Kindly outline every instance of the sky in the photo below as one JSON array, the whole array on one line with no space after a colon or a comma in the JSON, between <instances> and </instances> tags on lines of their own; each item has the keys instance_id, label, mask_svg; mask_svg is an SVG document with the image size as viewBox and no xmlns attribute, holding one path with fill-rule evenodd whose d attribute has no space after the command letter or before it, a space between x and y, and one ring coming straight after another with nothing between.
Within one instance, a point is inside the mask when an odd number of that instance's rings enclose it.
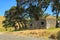
<instances>
[{"instance_id":1,"label":"sky","mask_svg":"<svg viewBox=\"0 0 60 40\"><path fill-rule=\"evenodd\" d=\"M16 0L0 0L0 16L4 16L5 11L10 9L12 6L16 6ZM51 5L50 5L45 13L47 13L52 14L51 9Z\"/></svg>"},{"instance_id":2,"label":"sky","mask_svg":"<svg viewBox=\"0 0 60 40\"><path fill-rule=\"evenodd\" d=\"M0 0L0 16L4 16L5 11L10 9L12 6L16 6L16 0Z\"/></svg>"},{"instance_id":3,"label":"sky","mask_svg":"<svg viewBox=\"0 0 60 40\"><path fill-rule=\"evenodd\" d=\"M49 5L48 8L45 13L49 13L49 14L53 15L51 5Z\"/></svg>"}]
</instances>

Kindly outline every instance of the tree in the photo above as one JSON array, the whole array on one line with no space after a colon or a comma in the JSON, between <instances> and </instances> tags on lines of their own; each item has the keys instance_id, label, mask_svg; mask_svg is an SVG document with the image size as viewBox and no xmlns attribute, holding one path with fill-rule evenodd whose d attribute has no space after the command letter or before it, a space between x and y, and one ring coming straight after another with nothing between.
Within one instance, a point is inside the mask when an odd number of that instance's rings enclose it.
<instances>
[{"instance_id":1,"label":"tree","mask_svg":"<svg viewBox=\"0 0 60 40\"><path fill-rule=\"evenodd\" d=\"M2 26L5 27L6 31L8 29L6 28L13 27L15 28L15 21L12 19L14 19L10 11L8 9L6 12L5 10L5 14L4 17L5 15L5 20L3 22L4 25ZM17 29L18 28L14 29L17 30Z\"/></svg>"},{"instance_id":2,"label":"tree","mask_svg":"<svg viewBox=\"0 0 60 40\"><path fill-rule=\"evenodd\" d=\"M15 30L17 30L17 28L15 26L16 22L18 21L15 20L19 20L15 18L17 18L16 7L14 5L13 7L9 9L9 10L5 12L5 17L7 22L8 21L9 24L9 21L11 25L14 21L15 25L14 23L11 27L14 25ZM10 27L8 25L6 26ZM5 23L6 23L6 22L5 21Z\"/></svg>"},{"instance_id":3,"label":"tree","mask_svg":"<svg viewBox=\"0 0 60 40\"><path fill-rule=\"evenodd\" d=\"M41 10L42 8L44 12L45 12L50 4L51 0L38 0L38 4L41 8Z\"/></svg>"},{"instance_id":4,"label":"tree","mask_svg":"<svg viewBox=\"0 0 60 40\"><path fill-rule=\"evenodd\" d=\"M53 0L52 3L52 11L55 15L56 13L56 29L58 26L58 18L60 11L60 0Z\"/></svg>"},{"instance_id":5,"label":"tree","mask_svg":"<svg viewBox=\"0 0 60 40\"><path fill-rule=\"evenodd\" d=\"M29 15L33 16L35 19L35 20L39 20L40 10L42 13L42 9L40 7L31 5L29 6L31 7L27 8L27 13L28 11Z\"/></svg>"},{"instance_id":6,"label":"tree","mask_svg":"<svg viewBox=\"0 0 60 40\"><path fill-rule=\"evenodd\" d=\"M47 17L51 15L47 13L46 14L45 12L42 16L42 18L46 18Z\"/></svg>"},{"instance_id":7,"label":"tree","mask_svg":"<svg viewBox=\"0 0 60 40\"><path fill-rule=\"evenodd\" d=\"M4 20L3 23L4 25L3 26L6 30L7 32L7 28L12 27L14 27L15 23L7 20ZM15 28L15 30L16 30L16 29Z\"/></svg>"},{"instance_id":8,"label":"tree","mask_svg":"<svg viewBox=\"0 0 60 40\"><path fill-rule=\"evenodd\" d=\"M17 30L16 23L18 23L18 26L19 26L19 31L20 29L24 28L24 27L27 28L25 21L26 22L25 17L27 14L24 13L25 9L21 7L20 6L18 11L16 6L11 7L8 11L5 12L5 18L6 18L6 21L9 21L12 24L12 22L15 23L15 24L12 25L13 26L14 25L15 30ZM20 26L23 25L23 27ZM21 24L21 25L20 24ZM24 25L23 25L24 24Z\"/></svg>"},{"instance_id":9,"label":"tree","mask_svg":"<svg viewBox=\"0 0 60 40\"><path fill-rule=\"evenodd\" d=\"M29 9L26 11L30 11L31 12L28 12L30 16L30 19L33 15L35 19L39 19L39 13L41 17L43 13L41 12L45 12L48 7L50 3L50 0L16 0L17 2L17 6L18 8L17 9L19 10L19 6L27 7L26 6L28 7L25 9ZM31 11L32 11L37 12L33 14ZM40 12L41 13L38 12L39 10Z\"/></svg>"}]
</instances>

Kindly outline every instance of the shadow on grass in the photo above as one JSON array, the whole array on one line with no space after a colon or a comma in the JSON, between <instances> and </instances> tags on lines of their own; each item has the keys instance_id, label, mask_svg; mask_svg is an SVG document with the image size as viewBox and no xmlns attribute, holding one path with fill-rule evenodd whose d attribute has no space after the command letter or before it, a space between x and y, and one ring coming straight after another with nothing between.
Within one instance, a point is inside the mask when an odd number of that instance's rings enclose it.
<instances>
[{"instance_id":1,"label":"shadow on grass","mask_svg":"<svg viewBox=\"0 0 60 40\"><path fill-rule=\"evenodd\" d=\"M51 34L49 38L57 40L60 40L60 32L59 30L55 36L55 34Z\"/></svg>"},{"instance_id":2,"label":"shadow on grass","mask_svg":"<svg viewBox=\"0 0 60 40\"><path fill-rule=\"evenodd\" d=\"M56 36L57 40L60 40L60 30L57 34L57 38Z\"/></svg>"}]
</instances>

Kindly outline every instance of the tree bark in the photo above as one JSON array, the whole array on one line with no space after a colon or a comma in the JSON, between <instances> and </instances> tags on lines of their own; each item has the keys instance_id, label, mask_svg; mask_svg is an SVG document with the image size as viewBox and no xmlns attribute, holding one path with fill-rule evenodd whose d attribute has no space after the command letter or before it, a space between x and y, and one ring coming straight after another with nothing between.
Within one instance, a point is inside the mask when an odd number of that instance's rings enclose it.
<instances>
[{"instance_id":1,"label":"tree bark","mask_svg":"<svg viewBox=\"0 0 60 40\"><path fill-rule=\"evenodd\" d=\"M6 26L5 30L8 31Z\"/></svg>"},{"instance_id":2,"label":"tree bark","mask_svg":"<svg viewBox=\"0 0 60 40\"><path fill-rule=\"evenodd\" d=\"M15 31L17 31L17 26L13 27L15 28Z\"/></svg>"},{"instance_id":3,"label":"tree bark","mask_svg":"<svg viewBox=\"0 0 60 40\"><path fill-rule=\"evenodd\" d=\"M27 29L27 27L26 22L22 22L24 23L24 28Z\"/></svg>"},{"instance_id":4,"label":"tree bark","mask_svg":"<svg viewBox=\"0 0 60 40\"><path fill-rule=\"evenodd\" d=\"M34 14L35 20L39 20L39 15L38 17L37 13Z\"/></svg>"},{"instance_id":5,"label":"tree bark","mask_svg":"<svg viewBox=\"0 0 60 40\"><path fill-rule=\"evenodd\" d=\"M58 18L59 12L56 12L56 28L58 28Z\"/></svg>"}]
</instances>

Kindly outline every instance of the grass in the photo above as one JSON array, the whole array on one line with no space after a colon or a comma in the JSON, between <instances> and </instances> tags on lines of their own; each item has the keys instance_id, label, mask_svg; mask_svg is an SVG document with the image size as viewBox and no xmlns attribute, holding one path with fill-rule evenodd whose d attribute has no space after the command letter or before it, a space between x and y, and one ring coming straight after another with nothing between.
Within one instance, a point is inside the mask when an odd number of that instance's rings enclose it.
<instances>
[{"instance_id":1,"label":"grass","mask_svg":"<svg viewBox=\"0 0 60 40\"><path fill-rule=\"evenodd\" d=\"M0 32L6 32L5 27L4 29L2 22L6 19L2 16L0 16ZM14 29L11 27L6 30L11 31Z\"/></svg>"},{"instance_id":2,"label":"grass","mask_svg":"<svg viewBox=\"0 0 60 40\"><path fill-rule=\"evenodd\" d=\"M1 26L3 26L2 22L6 19L2 16L0 16L0 32L5 31L5 29Z\"/></svg>"},{"instance_id":3,"label":"grass","mask_svg":"<svg viewBox=\"0 0 60 40\"><path fill-rule=\"evenodd\" d=\"M30 30L26 30L13 32L8 32L5 34L11 34L19 36L30 36L39 37L43 37L48 38L49 37L53 34L55 37L57 34L59 30L60 32L60 28L56 28L52 29L40 29Z\"/></svg>"}]
</instances>

